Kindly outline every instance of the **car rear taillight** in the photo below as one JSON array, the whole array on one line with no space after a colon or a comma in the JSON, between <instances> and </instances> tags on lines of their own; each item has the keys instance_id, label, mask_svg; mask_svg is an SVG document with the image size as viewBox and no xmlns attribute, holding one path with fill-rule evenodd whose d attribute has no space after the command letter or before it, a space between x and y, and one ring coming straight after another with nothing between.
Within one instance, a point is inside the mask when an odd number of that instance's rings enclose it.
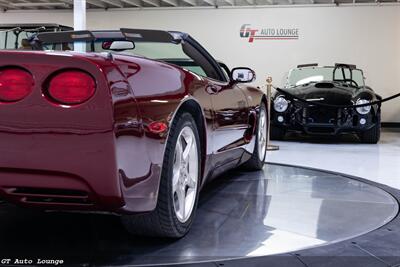
<instances>
[{"instance_id":1,"label":"car rear taillight","mask_svg":"<svg viewBox=\"0 0 400 267\"><path fill-rule=\"evenodd\" d=\"M48 94L50 98L61 104L74 105L83 103L91 98L95 92L96 84L93 78L88 74L82 71L76 70L67 70L69 71L64 71L51 78L48 87Z\"/></svg>"},{"instance_id":2,"label":"car rear taillight","mask_svg":"<svg viewBox=\"0 0 400 267\"><path fill-rule=\"evenodd\" d=\"M0 101L7 102L15 102L21 100L31 93L34 85L34 80L31 74L24 70L17 68L5 68L0 70Z\"/></svg>"}]
</instances>

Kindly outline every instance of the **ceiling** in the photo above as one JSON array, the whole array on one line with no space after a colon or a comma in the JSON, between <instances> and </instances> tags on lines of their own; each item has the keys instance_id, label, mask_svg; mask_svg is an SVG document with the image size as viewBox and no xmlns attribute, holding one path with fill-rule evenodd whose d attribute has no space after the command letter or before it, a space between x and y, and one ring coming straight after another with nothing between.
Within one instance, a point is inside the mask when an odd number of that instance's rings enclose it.
<instances>
[{"instance_id":1,"label":"ceiling","mask_svg":"<svg viewBox=\"0 0 400 267\"><path fill-rule=\"evenodd\" d=\"M179 7L218 7L263 6L270 6L283 5L287 6L306 5L353 4L357 5L395 3L400 4L400 0L86 0L88 9L103 9L142 8L166 8L170 7L174 8ZM0 0L0 7L3 11L14 10L34 10L39 9L43 10L60 9L73 9L73 0Z\"/></svg>"}]
</instances>

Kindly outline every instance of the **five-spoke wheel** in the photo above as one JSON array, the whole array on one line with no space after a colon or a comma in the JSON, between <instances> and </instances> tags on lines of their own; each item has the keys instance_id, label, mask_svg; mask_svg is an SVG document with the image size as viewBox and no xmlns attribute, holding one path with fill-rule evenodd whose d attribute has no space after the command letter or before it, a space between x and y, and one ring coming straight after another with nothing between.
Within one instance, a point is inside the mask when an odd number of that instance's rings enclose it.
<instances>
[{"instance_id":1,"label":"five-spoke wheel","mask_svg":"<svg viewBox=\"0 0 400 267\"><path fill-rule=\"evenodd\" d=\"M198 150L195 135L191 127L185 126L181 131L177 139L174 156L173 173L172 186L174 207L175 213L179 221L183 223L187 221L191 214L196 200L196 194L197 194L199 166L198 161Z\"/></svg>"},{"instance_id":2,"label":"five-spoke wheel","mask_svg":"<svg viewBox=\"0 0 400 267\"><path fill-rule=\"evenodd\" d=\"M254 149L250 159L242 165L243 167L249 170L261 170L265 163L267 145L267 140L268 120L266 107L263 101L260 106L258 117L257 129Z\"/></svg>"},{"instance_id":3,"label":"five-spoke wheel","mask_svg":"<svg viewBox=\"0 0 400 267\"><path fill-rule=\"evenodd\" d=\"M178 113L170 126L165 152L157 201L157 206L152 212L145 214L123 216L122 220L128 231L134 234L145 235L149 235L179 238L183 236L188 232L193 220L195 213L198 199L200 183L200 169L201 163L199 134L196 124L192 116L188 113Z\"/></svg>"}]
</instances>

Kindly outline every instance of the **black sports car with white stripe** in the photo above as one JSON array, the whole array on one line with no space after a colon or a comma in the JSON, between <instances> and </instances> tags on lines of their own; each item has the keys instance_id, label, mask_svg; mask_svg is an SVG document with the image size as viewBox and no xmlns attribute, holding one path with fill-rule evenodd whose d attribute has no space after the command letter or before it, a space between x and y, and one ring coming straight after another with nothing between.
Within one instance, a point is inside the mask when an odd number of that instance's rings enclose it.
<instances>
[{"instance_id":1,"label":"black sports car with white stripe","mask_svg":"<svg viewBox=\"0 0 400 267\"><path fill-rule=\"evenodd\" d=\"M319 67L318 64L299 65L299 66L289 72L285 88L274 93L271 105L271 139L279 140L283 139L287 132L295 131L311 135L336 135L348 133L356 133L363 143L378 143L380 136L381 104L357 107L350 107L354 105L362 105L382 99L370 87L366 86L363 72L354 65L344 64L336 64L332 66Z\"/></svg>"}]
</instances>

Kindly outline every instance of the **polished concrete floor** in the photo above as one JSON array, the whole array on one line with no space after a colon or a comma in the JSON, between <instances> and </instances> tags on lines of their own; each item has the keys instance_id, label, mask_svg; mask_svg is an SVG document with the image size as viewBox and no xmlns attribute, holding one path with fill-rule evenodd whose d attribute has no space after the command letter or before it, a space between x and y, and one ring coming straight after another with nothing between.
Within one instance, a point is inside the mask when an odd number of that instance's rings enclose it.
<instances>
[{"instance_id":1,"label":"polished concrete floor","mask_svg":"<svg viewBox=\"0 0 400 267\"><path fill-rule=\"evenodd\" d=\"M304 137L296 135L289 136L285 141L272 141L272 143L280 146L280 151L268 152L267 161L271 162L310 167L344 173L360 177L398 189L400 189L400 129L383 129L380 142L377 144L361 144L355 136L347 135L337 139L327 138Z\"/></svg>"},{"instance_id":2,"label":"polished concrete floor","mask_svg":"<svg viewBox=\"0 0 400 267\"><path fill-rule=\"evenodd\" d=\"M7 204L2 204L0 211L0 258L9 257L40 257L65 259L66 263L112 265L126 265L187 262L268 255L328 244L363 234L379 227L388 222L396 215L398 208L397 202L387 192L367 184L335 174L298 168L269 165L263 171L250 173L237 171L228 173L208 186L201 194L198 212L193 227L188 235L177 241L132 237L128 235L114 216L52 213L41 213L23 210Z\"/></svg>"}]
</instances>

